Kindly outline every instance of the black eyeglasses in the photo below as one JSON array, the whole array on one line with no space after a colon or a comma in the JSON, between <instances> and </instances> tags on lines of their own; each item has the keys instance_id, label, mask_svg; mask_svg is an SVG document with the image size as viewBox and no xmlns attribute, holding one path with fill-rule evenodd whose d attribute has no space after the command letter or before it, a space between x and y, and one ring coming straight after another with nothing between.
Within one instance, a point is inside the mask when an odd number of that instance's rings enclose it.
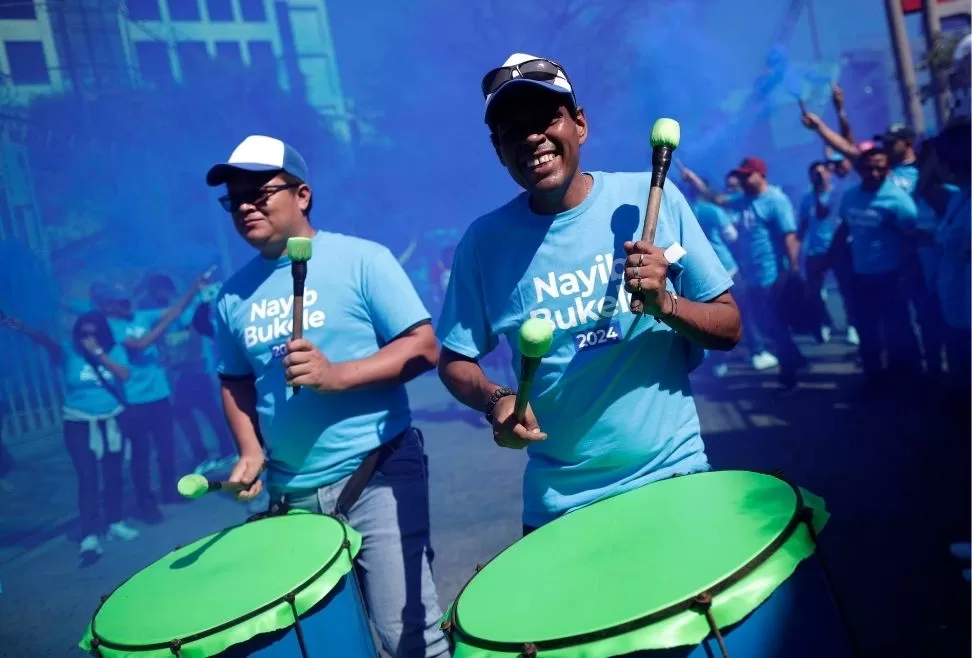
<instances>
[{"instance_id":1,"label":"black eyeglasses","mask_svg":"<svg viewBox=\"0 0 972 658\"><path fill-rule=\"evenodd\" d=\"M568 79L566 73L561 65L551 60L537 58L529 60L516 65L499 67L488 72L481 81L481 89L484 97L494 93L505 84L516 77L522 77L528 79L548 82L554 80L559 74L566 80Z\"/></svg>"},{"instance_id":2,"label":"black eyeglasses","mask_svg":"<svg viewBox=\"0 0 972 658\"><path fill-rule=\"evenodd\" d=\"M231 213L238 209L241 205L245 203L257 206L266 203L270 197L279 192L288 189L300 187L301 183L291 183L261 187L248 190L241 190L233 191L219 198L219 202L224 210Z\"/></svg>"}]
</instances>

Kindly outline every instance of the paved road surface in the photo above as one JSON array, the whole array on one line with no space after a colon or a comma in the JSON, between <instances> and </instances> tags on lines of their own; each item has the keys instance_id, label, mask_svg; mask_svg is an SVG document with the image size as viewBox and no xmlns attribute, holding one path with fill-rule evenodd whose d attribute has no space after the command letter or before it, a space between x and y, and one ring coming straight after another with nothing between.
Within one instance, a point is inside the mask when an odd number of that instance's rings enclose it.
<instances>
[{"instance_id":1,"label":"paved road surface","mask_svg":"<svg viewBox=\"0 0 972 658\"><path fill-rule=\"evenodd\" d=\"M969 537L969 433L967 404L962 422L956 421L917 383L895 396L851 403L857 383L845 346L808 346L814 365L795 397L775 399L773 378L734 364L729 377L716 381L700 377L696 387L710 459L716 467L769 471L781 469L788 478L825 498L834 517L821 538L867 655L906 658L969 656L969 585L960 577L961 564L948 556L947 543ZM104 559L86 569L77 568L73 474L57 436L11 446L20 467L10 480L17 489L6 495L0 527L0 655L24 658L84 655L74 647L101 594L174 547L241 520L246 512L231 500L215 496L165 509L165 524L141 528L143 536L131 544L107 544ZM525 455L495 447L475 414L458 415L434 377L423 377L410 387L418 423L424 431L430 461L435 575L443 603L450 601L474 569L518 537L520 480Z\"/></svg>"}]
</instances>

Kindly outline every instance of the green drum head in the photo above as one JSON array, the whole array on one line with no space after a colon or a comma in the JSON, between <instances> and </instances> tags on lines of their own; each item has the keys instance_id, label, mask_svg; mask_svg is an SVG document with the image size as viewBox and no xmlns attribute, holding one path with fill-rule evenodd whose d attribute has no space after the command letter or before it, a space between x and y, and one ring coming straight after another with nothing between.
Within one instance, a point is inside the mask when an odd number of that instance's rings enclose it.
<instances>
[{"instance_id":1,"label":"green drum head","mask_svg":"<svg viewBox=\"0 0 972 658\"><path fill-rule=\"evenodd\" d=\"M703 592L723 592L769 553L774 552L800 527L798 512L806 504L799 490L772 476L748 472L719 471L669 479L584 507L526 536L488 563L463 589L452 609L452 624L461 642L483 647L529 643L568 647L571 637L577 644L651 625L686 611L690 600ZM792 558L794 551L782 551ZM458 651L456 655L477 655Z\"/></svg>"},{"instance_id":2,"label":"green drum head","mask_svg":"<svg viewBox=\"0 0 972 658\"><path fill-rule=\"evenodd\" d=\"M185 645L195 642L205 644L207 649L193 655L213 655L233 644L247 640L257 634L291 626L294 615L284 597L294 592L299 615L320 601L351 568L351 560L360 547L360 535L333 517L297 512L239 525L203 538L170 553L132 576L111 594L96 613L81 646L88 649L94 637L103 655L173 655L167 648L174 639Z\"/></svg>"}]
</instances>

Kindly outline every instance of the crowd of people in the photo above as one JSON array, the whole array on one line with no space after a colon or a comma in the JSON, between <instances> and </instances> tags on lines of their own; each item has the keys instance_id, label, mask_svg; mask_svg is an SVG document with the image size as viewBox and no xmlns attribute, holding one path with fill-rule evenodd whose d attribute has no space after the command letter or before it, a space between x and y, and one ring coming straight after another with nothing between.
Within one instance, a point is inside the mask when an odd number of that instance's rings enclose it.
<instances>
[{"instance_id":1,"label":"crowd of people","mask_svg":"<svg viewBox=\"0 0 972 658\"><path fill-rule=\"evenodd\" d=\"M838 334L825 298L824 283L832 272L844 304L846 323L841 329L847 344L856 345L867 392L880 395L897 381L913 386L916 377L926 377L967 401L970 378L969 237L969 125L960 108L942 133L919 142L915 131L900 123L869 140L855 141L851 123L844 111L842 93L835 85L833 100L841 128L833 130L816 114L803 110L803 125L821 135L824 156L808 164L808 192L794 204L771 180L764 160L750 156L725 176L725 191L715 192L699 174L680 164L696 214L726 269L732 272L747 331L746 343L755 369L778 367L783 393L796 391L799 370L807 363L793 339L793 333L807 333L825 344ZM727 370L723 359L713 362L717 377Z\"/></svg>"},{"instance_id":2,"label":"crowd of people","mask_svg":"<svg viewBox=\"0 0 972 658\"><path fill-rule=\"evenodd\" d=\"M65 446L77 475L81 565L91 564L103 555L102 539L128 541L138 538L139 531L125 520L129 507L142 523L157 524L164 520L160 505L184 502L175 487L178 478L176 428L180 429L194 462L194 471L201 474L230 469L237 454L217 401L213 345L213 331L209 305L219 287L202 276L180 295L170 277L153 273L133 289L102 283L92 285L89 302L72 307L74 319L67 336L54 335L6 315L0 317L0 326L17 331L45 349L62 376L65 390L62 413ZM217 446L207 447L197 412L216 434ZM134 499L129 502L123 491L123 469L128 464Z\"/></svg>"}]
</instances>

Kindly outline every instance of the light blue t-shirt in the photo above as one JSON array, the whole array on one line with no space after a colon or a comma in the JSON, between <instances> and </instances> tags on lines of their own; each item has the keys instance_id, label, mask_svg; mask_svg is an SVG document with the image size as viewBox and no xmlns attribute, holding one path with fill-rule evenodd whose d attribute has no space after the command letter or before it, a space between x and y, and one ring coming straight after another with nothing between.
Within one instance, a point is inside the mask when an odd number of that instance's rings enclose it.
<instances>
[{"instance_id":1,"label":"light blue t-shirt","mask_svg":"<svg viewBox=\"0 0 972 658\"><path fill-rule=\"evenodd\" d=\"M76 411L86 415L100 416L109 414L122 408L122 402L104 386L93 365L86 361L70 342L62 344L62 361L61 365L65 388L64 408ZM125 397L124 387L109 369L99 364L98 368L107 384L114 387L119 396ZM126 350L117 343L106 355L121 366L129 366Z\"/></svg>"},{"instance_id":2,"label":"light blue t-shirt","mask_svg":"<svg viewBox=\"0 0 972 658\"><path fill-rule=\"evenodd\" d=\"M736 225L739 233L738 244L739 265L747 284L759 287L769 287L775 283L786 255L784 235L798 231L792 203L779 187L772 186L758 196L739 194L731 197L726 207L740 214Z\"/></svg>"},{"instance_id":3,"label":"light blue t-shirt","mask_svg":"<svg viewBox=\"0 0 972 658\"><path fill-rule=\"evenodd\" d=\"M840 221L838 212L840 201L840 192L832 187L819 195L820 203L827 208L827 213L823 218L818 215L817 193L812 191L805 195L801 201L799 211L800 223L807 226L804 238L805 252L807 256L817 256L826 254L829 250Z\"/></svg>"},{"instance_id":4,"label":"light blue t-shirt","mask_svg":"<svg viewBox=\"0 0 972 658\"><path fill-rule=\"evenodd\" d=\"M891 169L888 176L891 182L909 195L913 194L919 178L919 169L913 164L899 164Z\"/></svg>"},{"instance_id":5,"label":"light blue t-shirt","mask_svg":"<svg viewBox=\"0 0 972 658\"><path fill-rule=\"evenodd\" d=\"M739 268L725 241L724 232L732 223L730 216L717 205L707 201L699 200L692 205L692 209L718 258L729 275L734 275Z\"/></svg>"},{"instance_id":6,"label":"light blue t-shirt","mask_svg":"<svg viewBox=\"0 0 972 658\"><path fill-rule=\"evenodd\" d=\"M146 404L166 399L170 396L171 392L165 370L162 365L158 345L152 344L142 350L127 350L131 373L129 379L125 384L126 397L129 404ZM113 317L107 318L116 340L122 342L129 338L138 339L150 332L165 313L165 309L135 310L131 319Z\"/></svg>"},{"instance_id":7,"label":"light blue t-shirt","mask_svg":"<svg viewBox=\"0 0 972 658\"><path fill-rule=\"evenodd\" d=\"M224 377L254 376L260 429L268 450L270 487L287 492L315 488L337 481L353 472L369 452L407 430L412 420L405 385L365 388L327 395L304 389L296 397L286 382L282 363L292 328L293 287L289 257L270 261L258 255L225 283L217 303L218 372ZM334 363L365 359L408 330L430 320L430 316L397 259L385 246L351 236L319 231L313 236L313 257L308 266L304 298L304 336Z\"/></svg>"},{"instance_id":8,"label":"light blue t-shirt","mask_svg":"<svg viewBox=\"0 0 972 658\"><path fill-rule=\"evenodd\" d=\"M946 324L954 328L969 329L972 316L972 247L972 208L970 208L970 189L952 188L950 192L950 199L936 235L941 251L941 259L939 267L937 286L939 301Z\"/></svg>"},{"instance_id":9,"label":"light blue t-shirt","mask_svg":"<svg viewBox=\"0 0 972 658\"><path fill-rule=\"evenodd\" d=\"M850 230L851 259L854 272L863 275L874 275L891 273L900 270L902 254L902 238L901 229L915 226L918 214L913 198L887 178L876 191L866 191L856 184L846 192L841 203L840 215Z\"/></svg>"},{"instance_id":10,"label":"light blue t-shirt","mask_svg":"<svg viewBox=\"0 0 972 658\"><path fill-rule=\"evenodd\" d=\"M647 173L593 173L593 188L581 205L552 217L533 214L525 192L503 206L475 220L458 245L437 333L444 347L475 360L495 349L502 335L513 349L513 367L519 376L520 356L516 346L519 327L528 318L548 319L555 325L553 345L536 372L530 403L548 439L531 445L524 480L524 524L538 527L568 511L672 475L709 469L688 373L698 363L702 350L650 315L637 318L629 310L630 295L623 288L624 241L640 239L651 176ZM665 186L654 243L667 247L677 240L688 253L669 269L668 288L690 301L708 301L729 290L733 284L680 191L669 179Z\"/></svg>"}]
</instances>

